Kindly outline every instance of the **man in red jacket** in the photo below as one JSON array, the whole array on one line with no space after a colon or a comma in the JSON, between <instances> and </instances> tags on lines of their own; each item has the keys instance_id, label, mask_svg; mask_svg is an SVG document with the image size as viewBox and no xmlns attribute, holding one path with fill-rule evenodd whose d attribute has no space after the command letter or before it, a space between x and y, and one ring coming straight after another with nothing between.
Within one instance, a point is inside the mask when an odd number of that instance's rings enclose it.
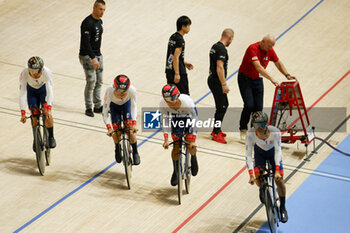
<instances>
[{"instance_id":1,"label":"man in red jacket","mask_svg":"<svg viewBox=\"0 0 350 233\"><path fill-rule=\"evenodd\" d=\"M285 67L276 54L273 48L275 44L275 36L268 34L259 42L250 45L246 51L241 65L239 69L238 78L238 83L240 91L244 104L240 120L240 131L241 139L245 138L252 112L263 111L263 94L264 90L263 83L263 77L271 81L276 87L280 84L265 70L270 60L272 61L281 73L289 80L296 79L296 78L288 73Z\"/></svg>"}]
</instances>

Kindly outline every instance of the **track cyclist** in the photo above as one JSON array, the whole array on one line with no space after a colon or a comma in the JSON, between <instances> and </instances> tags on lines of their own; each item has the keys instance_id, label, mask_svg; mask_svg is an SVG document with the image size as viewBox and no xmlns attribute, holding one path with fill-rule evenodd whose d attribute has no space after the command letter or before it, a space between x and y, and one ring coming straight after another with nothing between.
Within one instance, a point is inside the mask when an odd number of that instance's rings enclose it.
<instances>
[{"instance_id":1,"label":"track cyclist","mask_svg":"<svg viewBox=\"0 0 350 233\"><path fill-rule=\"evenodd\" d=\"M104 121L108 130L107 135L112 136L115 144L115 157L117 162L120 163L122 160L121 147L120 143L121 132L115 133L115 131L121 127L121 115L123 115L124 125L130 129L129 133L130 143L132 147L133 151L133 165L140 165L140 157L138 153L137 145L136 132L137 131L136 124L137 113L136 94L136 89L130 82L129 78L125 75L122 74L115 77L113 84L106 89L106 92L104 97L103 112L102 112Z\"/></svg>"},{"instance_id":2,"label":"track cyclist","mask_svg":"<svg viewBox=\"0 0 350 233\"><path fill-rule=\"evenodd\" d=\"M160 103L160 107L163 120L162 121L162 127L164 134L164 140L163 147L168 150L169 144L168 138L169 132L170 127L171 129L171 136L174 141L178 140L180 136L185 136L185 140L190 143L187 146L188 151L191 155L191 172L193 176L196 176L198 172L198 164L196 154L196 143L195 145L197 131L196 126L192 127L191 124L187 124L189 121L198 119L197 111L194 103L190 96L185 94L180 94L178 88L173 84L166 84L162 89L162 93L163 99ZM171 153L174 168L171 179L171 185L175 187L178 183L177 175L176 171L178 166L179 152L179 143L175 142ZM167 122L168 125L163 124ZM169 124L171 125L169 128Z\"/></svg>"},{"instance_id":3,"label":"track cyclist","mask_svg":"<svg viewBox=\"0 0 350 233\"><path fill-rule=\"evenodd\" d=\"M266 168L266 162L269 161L272 166L278 194L280 199L280 211L281 221L284 223L288 221L288 214L285 205L286 187L283 178L283 171L281 147L281 133L279 129L273 126L267 125L268 121L268 117L266 113L260 111L252 114L252 120L253 128L249 129L246 138L246 162L250 177L249 182L252 186L255 182L260 188L260 183L259 179L260 173L259 168ZM260 189L260 194L259 196L262 203L264 199L263 194ZM253 148L254 150L254 164L252 158ZM253 174L253 167L255 176Z\"/></svg>"},{"instance_id":4,"label":"track cyclist","mask_svg":"<svg viewBox=\"0 0 350 233\"><path fill-rule=\"evenodd\" d=\"M37 56L34 56L29 59L27 63L27 67L21 72L20 77L20 94L19 98L21 113L21 117L20 121L23 123L26 123L26 99L32 115L32 123L34 127L39 123L36 116L40 113L40 107L42 107L42 112L45 117L45 124L48 130L49 136L49 148L56 148L56 142L54 137L53 128L52 104L53 100L52 81L52 74L50 70L44 65L43 59ZM33 140L33 149L35 152L35 146Z\"/></svg>"}]
</instances>

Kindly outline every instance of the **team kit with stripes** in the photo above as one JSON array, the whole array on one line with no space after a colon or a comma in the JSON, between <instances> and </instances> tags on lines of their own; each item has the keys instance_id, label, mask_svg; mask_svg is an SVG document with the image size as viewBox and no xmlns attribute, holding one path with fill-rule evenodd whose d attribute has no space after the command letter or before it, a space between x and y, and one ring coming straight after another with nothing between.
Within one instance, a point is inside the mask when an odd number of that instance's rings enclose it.
<instances>
[{"instance_id":1,"label":"team kit with stripes","mask_svg":"<svg viewBox=\"0 0 350 233\"><path fill-rule=\"evenodd\" d=\"M177 32L169 38L166 65L166 83L161 90L162 96L159 106L162 119L161 123L164 137L163 146L166 150L169 145L169 133L174 141L183 136L188 143L188 150L191 156L191 172L193 176L197 175L199 168L196 153L196 140L198 128L203 127L213 128L211 135L213 140L222 143L226 143L225 139L226 135L221 129L222 122L228 105L227 94L229 90L226 83L228 54L226 48L231 42L233 38L233 29L224 29L219 41L210 50L210 58L211 66L208 80L208 84L214 96L216 109L215 116L206 122L198 121L198 113L194 102L190 96L186 69L193 69L192 65L184 60L185 43L183 36L190 31L191 20L186 16L181 16L177 21ZM285 207L285 196L286 190L283 180L283 169L281 147L281 133L279 129L273 126L268 126L267 114L262 111L263 88L262 79L267 77L274 85L278 84L265 70L269 61L273 61L280 72L284 74L287 79L296 79L289 75L273 49L275 41L274 36L269 35L264 37L262 41L255 43L248 47L239 70L238 80L244 105L240 122L241 137L246 143L246 161L251 184L255 183L259 186L257 179L259 175L259 167L265 167L267 161L272 164L280 200L281 222L288 222L288 216ZM137 112L137 90L127 75L121 73L115 77L112 85L108 86L105 92L101 113L107 129L107 135L112 136L115 144L115 155L117 163L121 163L120 136L116 132L122 125L131 129L129 137L133 152L133 165L139 165L141 161L137 148L136 132ZM51 70L45 66L42 58L35 56L29 59L27 66L20 75L20 85L19 102L21 113L21 122L25 123L27 105L34 118L41 110L48 122L49 142L50 148L56 148L56 143L53 133L52 109L53 101L53 80ZM174 167L170 182L172 186L177 185L176 165L178 161L177 150L175 143L171 155ZM101 41L102 31L102 22L98 21L100 26L96 28L99 34L97 39ZM91 46L87 56L94 56ZM248 129L247 124L251 121L252 127ZM88 33L84 35L89 39Z\"/></svg>"}]
</instances>

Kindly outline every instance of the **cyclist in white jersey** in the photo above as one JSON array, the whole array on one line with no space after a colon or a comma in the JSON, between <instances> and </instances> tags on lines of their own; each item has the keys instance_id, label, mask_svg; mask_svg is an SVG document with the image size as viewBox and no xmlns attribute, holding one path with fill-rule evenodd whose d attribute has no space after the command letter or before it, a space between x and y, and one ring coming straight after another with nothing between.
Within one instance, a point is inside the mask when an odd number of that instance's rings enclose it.
<instances>
[{"instance_id":1,"label":"cyclist in white jersey","mask_svg":"<svg viewBox=\"0 0 350 233\"><path fill-rule=\"evenodd\" d=\"M119 75L114 79L114 83L106 89L104 100L102 115L108 131L107 135L113 137L115 144L115 157L117 162L120 163L122 160L120 140L121 134L120 130L117 135L114 131L121 127L121 115L123 115L124 123L131 130L129 135L130 141L133 151L133 165L140 165L140 158L138 152L137 146L136 131L137 106L136 101L136 88L130 84L129 78L125 75Z\"/></svg>"},{"instance_id":2,"label":"cyclist in white jersey","mask_svg":"<svg viewBox=\"0 0 350 233\"><path fill-rule=\"evenodd\" d=\"M192 120L197 121L198 117L197 111L194 103L192 99L188 95L184 94L180 94L178 88L173 84L166 84L162 89L163 100L160 102L160 106L162 117L162 127L164 135L164 140L163 147L168 150L169 144L168 138L169 132L170 127L171 129L172 139L175 141L179 139L179 137L185 135L185 140L191 143L186 147L191 155L191 172L193 176L196 176L198 172L198 164L196 154L196 145L195 143L197 132L196 124L192 125L188 122ZM174 170L171 179L171 185L175 187L178 183L176 169L178 167L179 151L179 144L180 143L176 142L171 152Z\"/></svg>"},{"instance_id":3,"label":"cyclist in white jersey","mask_svg":"<svg viewBox=\"0 0 350 233\"><path fill-rule=\"evenodd\" d=\"M47 127L49 135L49 148L56 148L56 143L53 132L53 119L51 110L52 110L53 95L52 86L52 74L50 70L45 66L43 61L39 56L34 56L29 59L26 68L21 72L20 77L20 88L19 103L21 111L21 117L20 121L23 123L26 123L26 111L25 111L27 102L33 118L33 126L36 126L38 124L37 117L36 117L39 113L40 107L42 107L42 112L45 117L45 126ZM34 141L33 143L33 150L35 151Z\"/></svg>"},{"instance_id":4,"label":"cyclist in white jersey","mask_svg":"<svg viewBox=\"0 0 350 233\"><path fill-rule=\"evenodd\" d=\"M281 133L279 129L273 126L267 126L268 118L267 114L261 111L253 113L252 118L252 123L254 127L248 130L246 140L246 162L248 171L250 176L249 183L253 185L254 181L260 188L260 183L259 179L260 173L259 168L266 168L266 162L269 161L272 166L274 174L275 181L277 186L277 190L280 200L281 221L284 223L288 221L288 215L285 206L286 187L283 178L283 168L281 152ZM262 193L260 189L260 199L263 203ZM252 157L254 147L254 163ZM255 178L253 174L253 169L254 169Z\"/></svg>"}]
</instances>

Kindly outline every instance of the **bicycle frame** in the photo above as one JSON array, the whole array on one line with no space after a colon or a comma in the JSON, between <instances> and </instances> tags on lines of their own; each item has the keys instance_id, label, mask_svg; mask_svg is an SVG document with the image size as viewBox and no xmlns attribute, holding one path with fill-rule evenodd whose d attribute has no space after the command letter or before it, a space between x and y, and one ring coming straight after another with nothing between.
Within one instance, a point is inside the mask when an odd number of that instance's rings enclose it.
<instances>
[{"instance_id":1,"label":"bicycle frame","mask_svg":"<svg viewBox=\"0 0 350 233\"><path fill-rule=\"evenodd\" d=\"M45 165L50 165L50 149L48 143L48 131L45 125L45 118L41 112L43 108L40 108L38 114L34 115L33 114L29 117L26 118L31 118L35 148L36 158L39 171L40 175L44 175L45 171ZM37 119L37 123L35 127L34 125L33 118L35 117ZM43 151L45 154L45 158L44 160ZM40 122L40 118L42 118L42 123ZM41 126L43 130L41 132ZM46 164L45 163L46 160Z\"/></svg>"},{"instance_id":2,"label":"bicycle frame","mask_svg":"<svg viewBox=\"0 0 350 233\"><path fill-rule=\"evenodd\" d=\"M191 144L185 140L183 139L184 135L179 135L179 139L174 141L169 144L169 146L178 142L179 144L179 149L178 156L179 154L177 171L178 177L178 201L181 205L183 186L183 181L185 181L185 185L186 193L188 194L190 190L190 185L191 173L190 168L191 166L190 161L190 156L187 150L187 145Z\"/></svg>"},{"instance_id":3,"label":"bicycle frame","mask_svg":"<svg viewBox=\"0 0 350 233\"><path fill-rule=\"evenodd\" d=\"M132 152L131 147L129 136L130 132L130 128L128 128L124 122L123 117L122 115L121 118L121 127L118 129L114 131L117 135L118 138L118 132L121 132L121 138L119 143L122 143L121 148L122 148L123 162L125 168L126 182L127 180L128 189L131 189L131 181L132 165L133 163L131 157Z\"/></svg>"}]
</instances>

